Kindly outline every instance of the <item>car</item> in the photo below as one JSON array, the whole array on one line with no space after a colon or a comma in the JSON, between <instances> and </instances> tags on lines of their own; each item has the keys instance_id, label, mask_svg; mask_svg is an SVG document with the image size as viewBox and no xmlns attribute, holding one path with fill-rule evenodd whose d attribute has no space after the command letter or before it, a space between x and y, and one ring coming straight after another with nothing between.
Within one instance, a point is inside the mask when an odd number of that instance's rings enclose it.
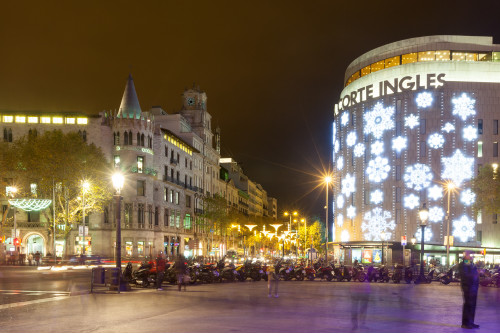
<instances>
[{"instance_id":1,"label":"car","mask_svg":"<svg viewBox=\"0 0 500 334\"><path fill-rule=\"evenodd\" d=\"M87 255L77 254L69 257L69 263L72 264L77 265L75 264L82 265L91 265L102 264L104 259L104 258L98 255Z\"/></svg>"}]
</instances>

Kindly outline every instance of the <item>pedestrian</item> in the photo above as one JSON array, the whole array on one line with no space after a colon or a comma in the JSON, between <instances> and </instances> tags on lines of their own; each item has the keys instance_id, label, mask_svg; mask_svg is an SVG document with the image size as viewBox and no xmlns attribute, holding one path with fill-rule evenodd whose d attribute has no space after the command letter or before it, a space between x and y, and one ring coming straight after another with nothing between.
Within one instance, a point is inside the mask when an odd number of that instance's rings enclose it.
<instances>
[{"instance_id":1,"label":"pedestrian","mask_svg":"<svg viewBox=\"0 0 500 334\"><path fill-rule=\"evenodd\" d=\"M29 267L30 266L32 266L33 258L33 253L30 253L28 256Z\"/></svg>"},{"instance_id":2,"label":"pedestrian","mask_svg":"<svg viewBox=\"0 0 500 334\"><path fill-rule=\"evenodd\" d=\"M34 258L35 258L36 267L37 266L39 266L40 262L40 253L38 250L35 254Z\"/></svg>"},{"instance_id":3,"label":"pedestrian","mask_svg":"<svg viewBox=\"0 0 500 334\"><path fill-rule=\"evenodd\" d=\"M476 305L479 282L479 276L478 271L472 260L471 251L464 251L463 260L458 267L460 278L460 283L463 294L464 303L463 305L462 328L471 329L479 328L480 326L474 323Z\"/></svg>"},{"instance_id":4,"label":"pedestrian","mask_svg":"<svg viewBox=\"0 0 500 334\"><path fill-rule=\"evenodd\" d=\"M162 252L160 252L156 260L157 281L157 290L163 290L162 285L166 267L166 262L163 256Z\"/></svg>"},{"instance_id":5,"label":"pedestrian","mask_svg":"<svg viewBox=\"0 0 500 334\"><path fill-rule=\"evenodd\" d=\"M178 287L178 291L181 291L181 285L184 285L184 291L186 291L186 283L184 277L186 273L187 265L186 267L185 259L183 255L178 255L175 262L175 269L177 276Z\"/></svg>"},{"instance_id":6,"label":"pedestrian","mask_svg":"<svg viewBox=\"0 0 500 334\"><path fill-rule=\"evenodd\" d=\"M278 299L278 292L279 272L281 265L279 261L274 265L275 266L269 265L267 268L266 272L268 276L268 297L272 297L272 292L274 287L274 297Z\"/></svg>"}]
</instances>

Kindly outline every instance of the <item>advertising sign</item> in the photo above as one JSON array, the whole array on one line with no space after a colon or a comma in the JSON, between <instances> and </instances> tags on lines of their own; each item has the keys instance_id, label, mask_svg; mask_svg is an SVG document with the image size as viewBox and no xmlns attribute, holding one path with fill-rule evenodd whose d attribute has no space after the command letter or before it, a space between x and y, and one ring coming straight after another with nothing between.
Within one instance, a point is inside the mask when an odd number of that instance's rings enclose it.
<instances>
[{"instance_id":1,"label":"advertising sign","mask_svg":"<svg viewBox=\"0 0 500 334\"><path fill-rule=\"evenodd\" d=\"M370 249L365 249L367 250L363 250L363 254L362 263L372 263L372 250Z\"/></svg>"},{"instance_id":2,"label":"advertising sign","mask_svg":"<svg viewBox=\"0 0 500 334\"><path fill-rule=\"evenodd\" d=\"M380 249L376 249L374 250L373 251L373 263L381 263L382 259L382 251Z\"/></svg>"},{"instance_id":3,"label":"advertising sign","mask_svg":"<svg viewBox=\"0 0 500 334\"><path fill-rule=\"evenodd\" d=\"M407 244L407 237L405 236L401 236L401 244L402 246L406 246Z\"/></svg>"},{"instance_id":4,"label":"advertising sign","mask_svg":"<svg viewBox=\"0 0 500 334\"><path fill-rule=\"evenodd\" d=\"M361 249L352 249L352 263L356 262L355 261L356 259L360 263L362 262L362 258Z\"/></svg>"}]
</instances>

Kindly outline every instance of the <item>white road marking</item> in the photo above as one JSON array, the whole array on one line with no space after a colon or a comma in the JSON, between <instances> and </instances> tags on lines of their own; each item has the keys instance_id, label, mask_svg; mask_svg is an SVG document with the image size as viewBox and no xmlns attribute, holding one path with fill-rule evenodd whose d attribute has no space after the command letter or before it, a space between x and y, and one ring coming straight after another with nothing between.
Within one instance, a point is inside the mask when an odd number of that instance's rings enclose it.
<instances>
[{"instance_id":1,"label":"white road marking","mask_svg":"<svg viewBox=\"0 0 500 334\"><path fill-rule=\"evenodd\" d=\"M25 293L56 293L65 294L69 294L69 292L67 291L51 291L43 290L39 291L33 290L0 290L0 293L4 292L8 292Z\"/></svg>"},{"instance_id":2,"label":"white road marking","mask_svg":"<svg viewBox=\"0 0 500 334\"><path fill-rule=\"evenodd\" d=\"M47 302L60 300L65 299L70 297L68 296L57 296L59 297L46 298L23 302L19 302L1 305L0 306L0 310L9 308L25 306L35 304Z\"/></svg>"}]
</instances>

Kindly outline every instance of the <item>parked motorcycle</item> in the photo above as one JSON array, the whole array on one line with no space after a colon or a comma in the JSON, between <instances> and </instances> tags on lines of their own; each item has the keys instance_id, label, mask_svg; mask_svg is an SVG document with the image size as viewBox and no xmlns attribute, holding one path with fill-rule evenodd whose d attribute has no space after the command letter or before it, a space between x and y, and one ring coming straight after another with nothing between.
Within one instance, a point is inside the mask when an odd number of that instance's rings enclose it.
<instances>
[{"instance_id":1,"label":"parked motorcycle","mask_svg":"<svg viewBox=\"0 0 500 334\"><path fill-rule=\"evenodd\" d=\"M364 270L363 266L358 264L358 265L353 266L352 273L352 277L354 280L358 280L359 282L363 282L366 280L367 276Z\"/></svg>"},{"instance_id":2,"label":"parked motorcycle","mask_svg":"<svg viewBox=\"0 0 500 334\"><path fill-rule=\"evenodd\" d=\"M404 279L407 284L411 283L413 279L413 268L409 266L407 266L404 270Z\"/></svg>"},{"instance_id":3,"label":"parked motorcycle","mask_svg":"<svg viewBox=\"0 0 500 334\"><path fill-rule=\"evenodd\" d=\"M351 281L352 277L351 273L348 267L344 265L341 265L336 272L336 277L338 282L342 282L344 280Z\"/></svg>"},{"instance_id":4,"label":"parked motorcycle","mask_svg":"<svg viewBox=\"0 0 500 334\"><path fill-rule=\"evenodd\" d=\"M308 280L313 281L315 281L314 280L316 276L316 271L313 266L307 266L304 268L305 272L305 276L306 276Z\"/></svg>"},{"instance_id":5,"label":"parked motorcycle","mask_svg":"<svg viewBox=\"0 0 500 334\"><path fill-rule=\"evenodd\" d=\"M150 283L156 283L156 268L154 260L148 262L144 261L137 270L133 272L132 276L132 280L138 285L144 288L148 287Z\"/></svg>"},{"instance_id":6,"label":"parked motorcycle","mask_svg":"<svg viewBox=\"0 0 500 334\"><path fill-rule=\"evenodd\" d=\"M381 282L386 282L386 283L390 281L390 277L388 267L384 265L381 265L379 268L378 273L379 275L378 280Z\"/></svg>"},{"instance_id":7,"label":"parked motorcycle","mask_svg":"<svg viewBox=\"0 0 500 334\"><path fill-rule=\"evenodd\" d=\"M401 265L396 264L395 267L394 272L392 276L392 279L395 284L398 284L403 278L403 266Z\"/></svg>"},{"instance_id":8,"label":"parked motorcycle","mask_svg":"<svg viewBox=\"0 0 500 334\"><path fill-rule=\"evenodd\" d=\"M380 276L379 269L373 266L369 266L367 272L367 278L368 282L377 282L378 279L379 281Z\"/></svg>"},{"instance_id":9,"label":"parked motorcycle","mask_svg":"<svg viewBox=\"0 0 500 334\"><path fill-rule=\"evenodd\" d=\"M217 268L219 275L219 280L222 282L223 279L228 280L226 281L232 282L236 280L237 273L234 264L230 263L227 265L225 264L225 260L223 257L217 264Z\"/></svg>"},{"instance_id":10,"label":"parked motorcycle","mask_svg":"<svg viewBox=\"0 0 500 334\"><path fill-rule=\"evenodd\" d=\"M328 265L329 264L324 265L320 262L319 261L314 264L314 268L316 271L316 277L321 279L326 279L327 281L331 281L334 277L332 266Z\"/></svg>"}]
</instances>

